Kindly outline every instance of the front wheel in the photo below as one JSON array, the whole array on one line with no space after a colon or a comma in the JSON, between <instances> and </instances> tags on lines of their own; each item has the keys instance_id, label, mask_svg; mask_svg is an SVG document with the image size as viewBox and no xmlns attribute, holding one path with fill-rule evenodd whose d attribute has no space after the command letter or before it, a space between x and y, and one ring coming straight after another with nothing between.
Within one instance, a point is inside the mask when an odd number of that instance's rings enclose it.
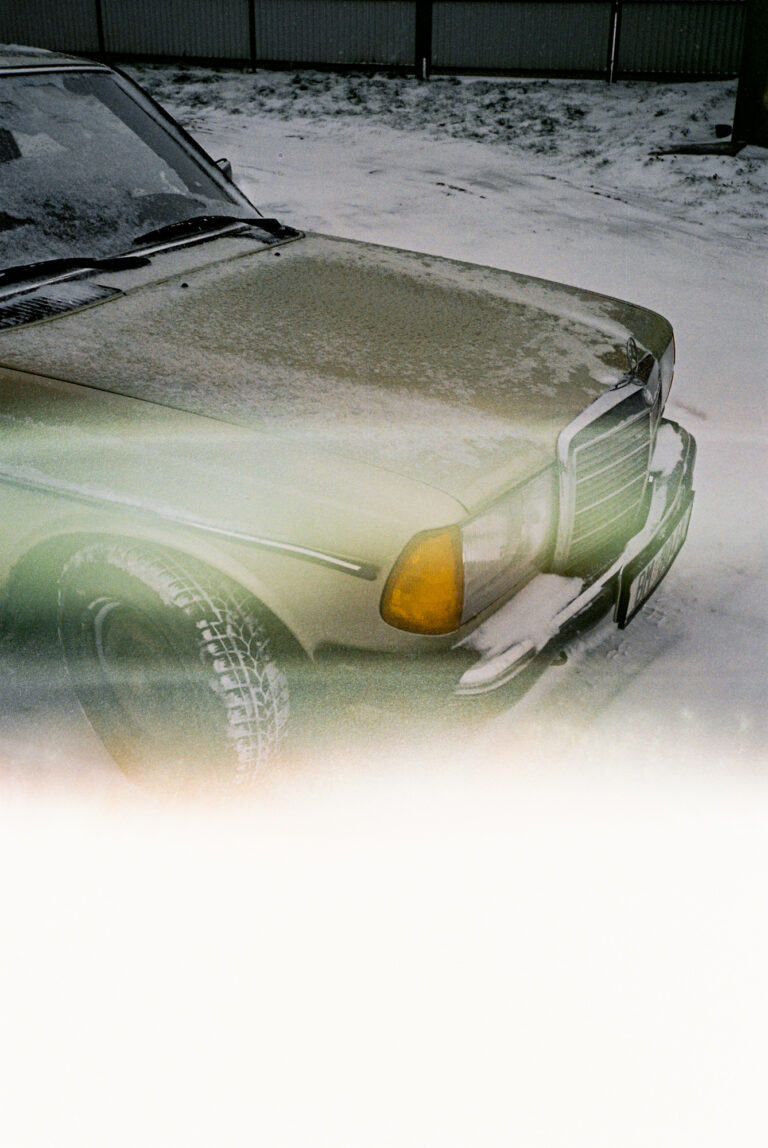
<instances>
[{"instance_id":1,"label":"front wheel","mask_svg":"<svg viewBox=\"0 0 768 1148\"><path fill-rule=\"evenodd\" d=\"M97 541L68 559L60 576L58 598L58 634L74 686L87 717L123 771L136 780L175 784L190 783L236 785L246 783L277 755L286 728L289 706L287 679L273 657L271 643L253 600L231 584L220 582L196 562L137 544Z\"/></svg>"}]
</instances>

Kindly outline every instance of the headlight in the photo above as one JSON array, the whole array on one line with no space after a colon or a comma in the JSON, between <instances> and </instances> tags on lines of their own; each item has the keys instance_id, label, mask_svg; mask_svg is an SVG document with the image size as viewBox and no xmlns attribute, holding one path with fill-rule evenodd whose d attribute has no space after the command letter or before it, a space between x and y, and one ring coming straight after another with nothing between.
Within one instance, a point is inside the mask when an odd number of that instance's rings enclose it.
<instances>
[{"instance_id":1,"label":"headlight","mask_svg":"<svg viewBox=\"0 0 768 1148\"><path fill-rule=\"evenodd\" d=\"M453 631L504 594L526 583L552 552L555 526L555 468L548 468L532 480L510 491L463 524L417 535L406 547L390 573L381 601L381 613L384 620L397 628L419 633L440 634Z\"/></svg>"},{"instance_id":2,"label":"headlight","mask_svg":"<svg viewBox=\"0 0 768 1148\"><path fill-rule=\"evenodd\" d=\"M464 524L461 529L464 573L464 600L461 621L465 621L474 616L504 593L528 581L539 565L549 557L554 540L555 512L555 468L548 468L534 479L507 493L478 515Z\"/></svg>"},{"instance_id":3,"label":"headlight","mask_svg":"<svg viewBox=\"0 0 768 1148\"><path fill-rule=\"evenodd\" d=\"M666 403L671 387L674 373L675 357L675 345L674 338L672 338L663 353L659 361L659 367L661 387L661 404L662 410Z\"/></svg>"}]
</instances>

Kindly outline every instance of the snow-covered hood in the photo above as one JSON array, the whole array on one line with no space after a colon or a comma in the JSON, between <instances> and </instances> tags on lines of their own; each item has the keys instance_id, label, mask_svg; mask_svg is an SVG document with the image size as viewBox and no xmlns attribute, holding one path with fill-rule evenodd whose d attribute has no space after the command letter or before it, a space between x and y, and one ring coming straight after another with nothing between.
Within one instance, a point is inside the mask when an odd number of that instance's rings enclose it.
<instances>
[{"instance_id":1,"label":"snow-covered hood","mask_svg":"<svg viewBox=\"0 0 768 1148\"><path fill-rule=\"evenodd\" d=\"M333 452L439 488L470 506L552 460L557 433L625 370L624 345L629 334L658 356L671 335L663 318L621 301L501 271L329 237L309 236L289 244L253 251L240 239L237 257L210 261L218 247L212 243L205 264L176 274L172 251L154 259L152 275L113 277L125 292L97 306L43 323L0 333L0 363L131 396L262 431L314 451Z\"/></svg>"}]
</instances>

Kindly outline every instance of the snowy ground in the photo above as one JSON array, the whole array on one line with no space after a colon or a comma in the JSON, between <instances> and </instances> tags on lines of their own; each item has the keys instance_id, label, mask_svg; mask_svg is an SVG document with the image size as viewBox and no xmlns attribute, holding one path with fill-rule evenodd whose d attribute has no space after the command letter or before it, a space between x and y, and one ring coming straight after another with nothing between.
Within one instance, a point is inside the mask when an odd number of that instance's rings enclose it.
<instances>
[{"instance_id":1,"label":"snowy ground","mask_svg":"<svg viewBox=\"0 0 768 1148\"><path fill-rule=\"evenodd\" d=\"M766 427L768 150L747 149L738 156L651 156L653 149L714 135L714 124L732 119L734 85L437 78L427 86L403 78L141 67L132 70L215 156L228 155L243 186L264 211L305 227L519 270L633 299L668 315L676 329L678 364L669 411L698 438L697 498L688 542L664 585L624 634L605 625L535 687L522 704L449 741L433 731L409 750L378 757L369 741L271 778L253 806L205 811L149 808L116 777L57 679L42 699L29 692L29 667L10 663L5 683L3 865L14 879L0 895L3 918L20 943L0 951L4 983L22 986L4 1021L15 1040L8 1062L29 1075L20 1093L6 1097L9 1148L55 1145L358 1145L687 1146L765 1143L762 1091L768 950L762 878L768 860L765 780L768 698L768 436Z\"/></svg>"}]
</instances>

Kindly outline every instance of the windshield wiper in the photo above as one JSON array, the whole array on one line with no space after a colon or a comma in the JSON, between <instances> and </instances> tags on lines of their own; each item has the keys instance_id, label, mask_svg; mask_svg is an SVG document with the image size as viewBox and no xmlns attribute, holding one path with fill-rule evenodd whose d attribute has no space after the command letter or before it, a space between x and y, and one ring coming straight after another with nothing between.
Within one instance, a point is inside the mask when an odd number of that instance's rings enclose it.
<instances>
[{"instance_id":1,"label":"windshield wiper","mask_svg":"<svg viewBox=\"0 0 768 1148\"><path fill-rule=\"evenodd\" d=\"M301 234L294 229L283 225L276 218L269 218L220 214L200 214L175 222L167 224L139 235L131 241L135 245L165 241L204 233L231 224L247 224L265 231L276 238L287 238Z\"/></svg>"},{"instance_id":2,"label":"windshield wiper","mask_svg":"<svg viewBox=\"0 0 768 1148\"><path fill-rule=\"evenodd\" d=\"M148 265L150 261L147 256L133 255L125 255L104 258L72 257L55 258L13 266L0 271L0 287L7 285L50 276L63 275L74 271L85 270L115 271L132 269Z\"/></svg>"}]
</instances>

